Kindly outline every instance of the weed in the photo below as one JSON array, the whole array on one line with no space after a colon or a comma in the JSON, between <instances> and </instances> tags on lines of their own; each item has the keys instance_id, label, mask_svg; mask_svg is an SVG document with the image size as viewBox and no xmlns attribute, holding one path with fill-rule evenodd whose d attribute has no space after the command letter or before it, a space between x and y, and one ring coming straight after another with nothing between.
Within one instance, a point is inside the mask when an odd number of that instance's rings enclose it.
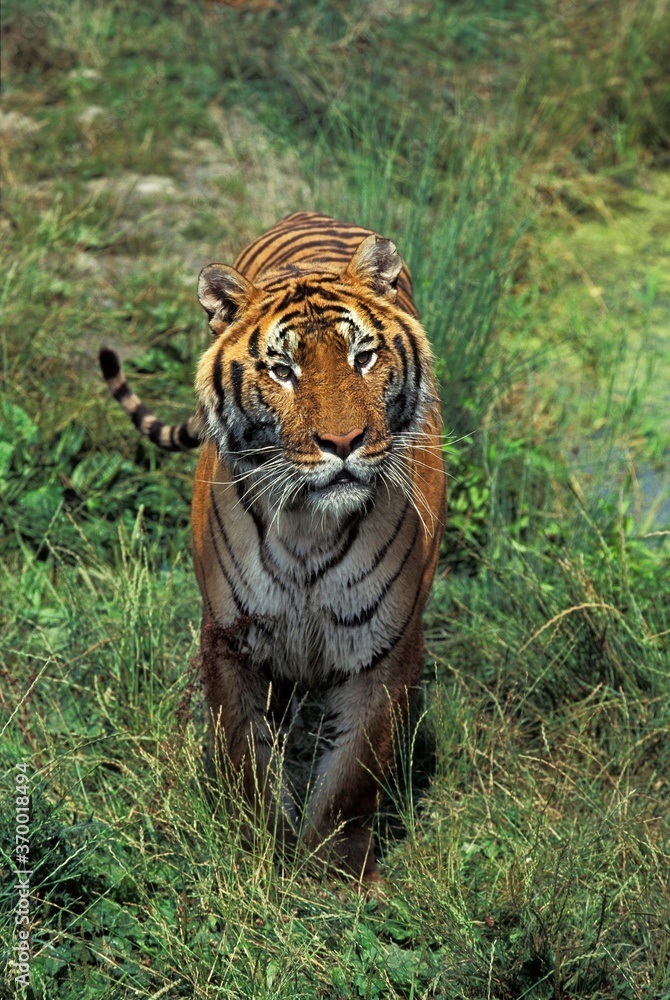
<instances>
[{"instance_id":1,"label":"weed","mask_svg":"<svg viewBox=\"0 0 670 1000\"><path fill-rule=\"evenodd\" d=\"M12 767L29 763L32 950L30 997L323 997L574 998L650 1000L668 996L669 588L666 457L668 444L667 181L667 3L644 0L599 4L329 2L236 5L31 1L3 8L5 62L0 236L5 267L0 288L0 757L2 764L0 933L5 970L14 934ZM193 458L159 455L133 433L100 384L95 357L102 341L121 348L134 385L165 420L186 416L193 406L192 373L207 340L195 293L196 271L212 259L226 260L283 213L302 208L323 209L391 236L412 268L417 303L434 347L444 406L450 501L445 543L426 619L427 677L420 716L398 738L398 767L388 784L377 833L386 886L374 897L317 877L305 857L282 858L274 832L226 807L235 788L206 776L204 711L195 670L200 604L189 555L188 510Z\"/></svg>"}]
</instances>

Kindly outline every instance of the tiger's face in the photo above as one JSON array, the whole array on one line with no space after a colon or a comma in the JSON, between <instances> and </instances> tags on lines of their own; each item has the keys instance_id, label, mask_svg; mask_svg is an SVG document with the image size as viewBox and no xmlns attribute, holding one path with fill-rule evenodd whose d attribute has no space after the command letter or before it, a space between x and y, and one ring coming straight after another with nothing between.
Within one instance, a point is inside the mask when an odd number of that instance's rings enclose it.
<instances>
[{"instance_id":1,"label":"tiger's face","mask_svg":"<svg viewBox=\"0 0 670 1000\"><path fill-rule=\"evenodd\" d=\"M427 338L419 323L395 304L395 282L403 264L393 244L374 235L364 240L344 273L304 264L265 274L254 286L234 269L212 264L200 274L199 297L216 338L199 363L196 386L202 420L222 459L230 464L245 498L262 501L275 510L299 507L345 516L372 504L379 486L402 478L402 453L409 446L432 398L431 361Z\"/></svg>"}]
</instances>

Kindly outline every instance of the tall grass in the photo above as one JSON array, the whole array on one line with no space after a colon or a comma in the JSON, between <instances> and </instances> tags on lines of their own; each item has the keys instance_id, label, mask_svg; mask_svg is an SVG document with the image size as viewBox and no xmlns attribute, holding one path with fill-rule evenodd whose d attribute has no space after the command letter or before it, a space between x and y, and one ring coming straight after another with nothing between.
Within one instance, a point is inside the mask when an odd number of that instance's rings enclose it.
<instances>
[{"instance_id":1,"label":"tall grass","mask_svg":"<svg viewBox=\"0 0 670 1000\"><path fill-rule=\"evenodd\" d=\"M410 111L381 121L371 112L373 87L358 117L347 119L339 111L321 143L327 150L317 154L317 168L322 168L333 148L339 150L337 179L332 193L324 198L325 208L336 215L344 209L361 223L382 234L392 234L412 274L416 304L435 351L440 381L444 388L443 405L446 428L455 435L466 433L481 419L495 382L500 388L504 379L502 354L492 341L496 316L516 262L520 239L528 225L527 217L516 215L514 182L520 167L522 150L516 158L503 151L492 138L480 149L472 150L473 128L465 117L447 118L419 137Z\"/></svg>"},{"instance_id":2,"label":"tall grass","mask_svg":"<svg viewBox=\"0 0 670 1000\"><path fill-rule=\"evenodd\" d=\"M574 436L602 415L613 452L662 454L665 438L659 425L634 439L632 417L642 412L644 380L605 341L634 325L640 345L648 311L604 293L609 311L558 308L563 286L575 279L559 254L547 279L543 248L588 218L615 216L621 201L605 204L613 173L632 185L640 162L663 162L667 121L662 63L667 7L649 2L563 6L526 4L347 5L323 2L242 12L214 5L53 3L38 24L38 3L8 7L9 107L43 126L11 134L1 161L7 186L0 398L0 756L5 776L20 760L30 763L33 950L31 997L408 997L650 1000L670 996L667 977L670 902L668 823L668 526L635 523L627 478L594 484L569 458ZM244 846L239 819L225 807L225 783L208 781L204 763L204 710L197 672L199 600L187 546L191 458L159 456L137 439L96 381L95 350L110 336L129 355L133 381L168 419L192 406L191 369L206 339L189 272L201 253L236 252L281 197L282 210L316 207L369 226L394 239L413 272L417 302L435 348L449 436L450 511L442 557L426 618L427 672L417 721L398 737L399 764L387 787L376 835L387 885L374 897L316 875L305 857L277 863L275 838L259 823L252 850ZM14 919L12 783L2 777L0 949L5 970ZM131 172L170 175L179 195L146 202L114 184ZM597 401L587 400L564 375L566 358Z\"/></svg>"}]
</instances>

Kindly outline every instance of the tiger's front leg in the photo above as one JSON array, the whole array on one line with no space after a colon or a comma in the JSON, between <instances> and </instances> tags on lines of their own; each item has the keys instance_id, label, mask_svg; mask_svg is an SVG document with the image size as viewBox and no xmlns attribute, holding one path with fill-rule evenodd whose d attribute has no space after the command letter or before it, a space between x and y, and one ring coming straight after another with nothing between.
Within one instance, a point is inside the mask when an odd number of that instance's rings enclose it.
<instances>
[{"instance_id":1,"label":"tiger's front leg","mask_svg":"<svg viewBox=\"0 0 670 1000\"><path fill-rule=\"evenodd\" d=\"M318 858L330 866L340 867L350 874L365 881L379 880L373 846L372 824L380 803L384 780L391 771L398 746L398 733L407 723L410 705L423 662L421 633L414 632L402 649L395 647L393 658L368 671L357 674L331 690L326 706L324 738L329 744L320 758L306 815L305 842Z\"/></svg>"},{"instance_id":2,"label":"tiger's front leg","mask_svg":"<svg viewBox=\"0 0 670 1000\"><path fill-rule=\"evenodd\" d=\"M283 843L289 844L294 842L297 812L282 771L282 743L281 708L271 682L262 672L252 667L238 635L244 632L244 622L226 628L210 622L203 624L201 636L202 673L209 715L211 756L233 783L235 775L241 776L244 798L255 819L277 833ZM245 839L252 839L250 831L245 827Z\"/></svg>"}]
</instances>

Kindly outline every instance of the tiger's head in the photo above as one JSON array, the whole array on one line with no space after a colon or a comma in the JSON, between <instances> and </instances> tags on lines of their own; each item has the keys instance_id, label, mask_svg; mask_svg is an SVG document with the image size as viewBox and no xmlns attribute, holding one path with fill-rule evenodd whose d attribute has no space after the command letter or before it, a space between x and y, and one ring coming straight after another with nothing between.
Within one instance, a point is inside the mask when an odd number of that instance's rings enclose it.
<instances>
[{"instance_id":1,"label":"tiger's head","mask_svg":"<svg viewBox=\"0 0 670 1000\"><path fill-rule=\"evenodd\" d=\"M416 437L435 394L429 343L419 322L397 304L397 282L403 263L393 242L372 234L363 241L344 270L312 260L267 271L251 282L231 267L212 263L201 272L198 289L199 301L207 312L215 340L200 360L196 380L199 411L204 428L250 501L261 500L275 510L300 506L325 514L346 516L369 507L382 482L396 482L403 476L400 458Z\"/></svg>"}]
</instances>

